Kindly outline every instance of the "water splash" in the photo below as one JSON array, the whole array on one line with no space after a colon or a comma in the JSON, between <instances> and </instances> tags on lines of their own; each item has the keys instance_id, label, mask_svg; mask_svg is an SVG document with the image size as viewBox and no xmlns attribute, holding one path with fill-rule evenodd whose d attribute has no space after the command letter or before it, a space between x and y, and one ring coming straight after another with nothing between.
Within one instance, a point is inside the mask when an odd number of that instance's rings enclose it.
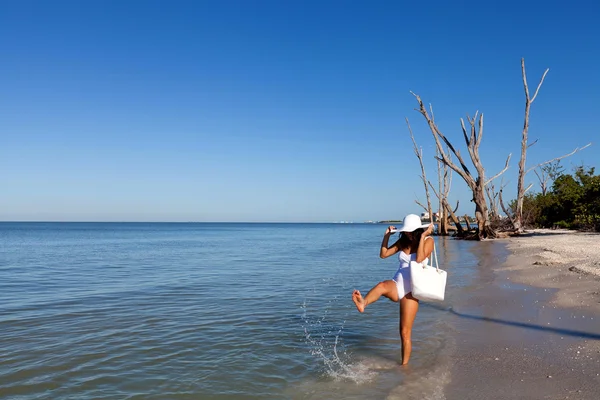
<instances>
[{"instance_id":1,"label":"water splash","mask_svg":"<svg viewBox=\"0 0 600 400\"><path fill-rule=\"evenodd\" d=\"M316 357L323 365L323 375L337 381L349 381L358 384L362 384L373 380L377 373L370 368L369 364L361 361L354 361L351 353L347 350L343 340L343 332L345 320L341 322L341 326L336 326L336 322L331 322L327 320L328 309L326 308L320 316L315 317L309 316L306 298L301 308L303 309L302 316L305 341L312 356Z\"/></svg>"}]
</instances>

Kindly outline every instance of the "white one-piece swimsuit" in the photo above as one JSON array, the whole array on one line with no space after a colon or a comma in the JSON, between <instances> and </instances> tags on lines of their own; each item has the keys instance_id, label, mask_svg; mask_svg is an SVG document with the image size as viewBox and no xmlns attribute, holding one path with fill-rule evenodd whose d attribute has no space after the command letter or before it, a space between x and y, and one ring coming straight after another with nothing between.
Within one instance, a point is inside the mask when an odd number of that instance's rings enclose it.
<instances>
[{"instance_id":1,"label":"white one-piece swimsuit","mask_svg":"<svg viewBox=\"0 0 600 400\"><path fill-rule=\"evenodd\" d=\"M410 268L410 261L416 261L417 255L416 253L406 254L402 249L399 253L399 267L395 274L394 273L393 281L395 281L398 293L398 298L401 299L407 294L412 291L412 286ZM427 263L429 259L426 259L422 262Z\"/></svg>"}]
</instances>

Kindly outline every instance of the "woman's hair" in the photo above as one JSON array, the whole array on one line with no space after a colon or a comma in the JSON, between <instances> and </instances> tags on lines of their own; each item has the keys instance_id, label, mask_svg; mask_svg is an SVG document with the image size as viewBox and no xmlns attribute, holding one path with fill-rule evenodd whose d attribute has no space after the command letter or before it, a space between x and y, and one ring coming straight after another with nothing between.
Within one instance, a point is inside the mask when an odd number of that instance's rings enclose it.
<instances>
[{"instance_id":1,"label":"woman's hair","mask_svg":"<svg viewBox=\"0 0 600 400\"><path fill-rule=\"evenodd\" d=\"M399 244L401 249L410 248L414 245L418 244L421 238L421 237L425 230L423 228L419 228L414 231L410 232L403 232L399 239Z\"/></svg>"}]
</instances>

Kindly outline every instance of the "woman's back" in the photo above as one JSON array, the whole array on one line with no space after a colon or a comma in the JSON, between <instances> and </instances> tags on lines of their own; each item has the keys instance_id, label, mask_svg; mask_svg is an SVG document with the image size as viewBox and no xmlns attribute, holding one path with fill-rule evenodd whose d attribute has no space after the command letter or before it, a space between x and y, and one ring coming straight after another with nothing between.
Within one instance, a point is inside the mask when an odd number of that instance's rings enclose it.
<instances>
[{"instance_id":1,"label":"woman's back","mask_svg":"<svg viewBox=\"0 0 600 400\"><path fill-rule=\"evenodd\" d=\"M410 262L412 261L416 261L417 257L417 253L416 252L409 254L408 254L401 250L401 251L398 252L399 264L399 268L397 269L407 268L410 266ZM428 263L428 258L427 258L422 262L426 264Z\"/></svg>"}]
</instances>

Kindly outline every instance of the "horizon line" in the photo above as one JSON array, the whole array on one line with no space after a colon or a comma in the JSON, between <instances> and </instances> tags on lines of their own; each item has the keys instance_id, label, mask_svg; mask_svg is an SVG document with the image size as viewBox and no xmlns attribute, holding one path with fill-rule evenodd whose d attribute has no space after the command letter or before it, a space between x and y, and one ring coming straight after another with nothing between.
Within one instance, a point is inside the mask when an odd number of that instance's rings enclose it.
<instances>
[{"instance_id":1,"label":"horizon line","mask_svg":"<svg viewBox=\"0 0 600 400\"><path fill-rule=\"evenodd\" d=\"M183 224L204 223L241 224L239 223L248 224L375 224L389 222L391 221L310 221L150 221L152 220L144 221L110 220L111 221L77 220L0 220L0 223L179 223Z\"/></svg>"}]
</instances>

